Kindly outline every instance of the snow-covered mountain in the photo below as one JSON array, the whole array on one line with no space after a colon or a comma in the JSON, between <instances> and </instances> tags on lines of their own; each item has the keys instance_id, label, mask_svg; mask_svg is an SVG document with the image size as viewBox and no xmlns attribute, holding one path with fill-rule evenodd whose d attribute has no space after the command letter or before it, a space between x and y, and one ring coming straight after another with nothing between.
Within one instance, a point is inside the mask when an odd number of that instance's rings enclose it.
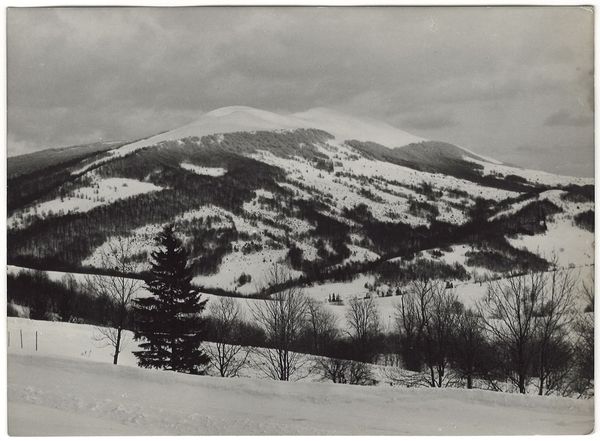
<instances>
[{"instance_id":1,"label":"snow-covered mountain","mask_svg":"<svg viewBox=\"0 0 600 441\"><path fill-rule=\"evenodd\" d=\"M140 141L70 151L67 161L54 160L51 166L11 173L11 167L18 159L9 160L8 260L11 264L58 270L79 270L100 265L100 252L117 237L131 237L136 245L132 258L139 263L138 270L144 272L153 237L163 224L172 222L192 252L198 285L250 295L272 265L284 263L300 283L329 280L340 281L368 275L372 286L384 286L400 271L408 275L424 270L445 278L466 280L513 269L544 268L554 252L563 265L593 264L593 181L512 167L455 145L420 138L384 123L320 108L285 116L248 107L235 106L210 111L191 123Z\"/></svg>"},{"instance_id":2,"label":"snow-covered mountain","mask_svg":"<svg viewBox=\"0 0 600 441\"><path fill-rule=\"evenodd\" d=\"M393 147L397 147L424 141L423 139L381 122L362 119L346 115L324 108L317 108L296 114L282 115L245 106L230 106L211 111L203 115L197 120L179 128L127 145L112 152L116 155L123 155L144 147L155 145L161 142L181 139L194 136L199 137L221 133L282 130L292 130L304 128L320 129L329 133L341 141L353 139L364 141L370 141Z\"/></svg>"}]
</instances>

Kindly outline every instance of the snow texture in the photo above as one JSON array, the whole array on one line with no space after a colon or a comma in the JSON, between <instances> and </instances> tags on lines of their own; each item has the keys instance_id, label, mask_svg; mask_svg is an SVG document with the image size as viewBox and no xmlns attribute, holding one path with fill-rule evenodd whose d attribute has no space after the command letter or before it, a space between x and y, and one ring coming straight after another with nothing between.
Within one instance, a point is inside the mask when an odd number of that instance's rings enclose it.
<instances>
[{"instance_id":1,"label":"snow texture","mask_svg":"<svg viewBox=\"0 0 600 441\"><path fill-rule=\"evenodd\" d=\"M204 175L208 176L215 177L223 176L227 171L226 169L219 167L208 167L200 166L193 164L183 162L179 165L185 169L193 172L200 175Z\"/></svg>"},{"instance_id":2,"label":"snow texture","mask_svg":"<svg viewBox=\"0 0 600 441\"><path fill-rule=\"evenodd\" d=\"M283 382L254 378L237 378L229 379L197 376L133 367L130 352L124 352L119 366L110 365L110 349L99 350L90 342L90 326L12 319L8 323L11 336L8 359L8 429L10 435L251 435L342 435L358 434L381 435L554 434L585 434L593 430L593 401L531 396L476 390L353 386L329 383L301 382ZM87 328L90 350L82 346L82 328ZM16 330L23 330L24 348L20 348ZM39 350L34 350L33 336L37 329Z\"/></svg>"},{"instance_id":3,"label":"snow texture","mask_svg":"<svg viewBox=\"0 0 600 441\"><path fill-rule=\"evenodd\" d=\"M510 166L503 164L493 163L486 160L479 160L465 156L463 159L483 166L483 175L489 175L500 174L505 176L510 175L517 175L531 182L539 184L552 186L573 184L582 185L594 185L594 178L575 177L558 175L542 171L522 168L515 166Z\"/></svg>"}]
</instances>

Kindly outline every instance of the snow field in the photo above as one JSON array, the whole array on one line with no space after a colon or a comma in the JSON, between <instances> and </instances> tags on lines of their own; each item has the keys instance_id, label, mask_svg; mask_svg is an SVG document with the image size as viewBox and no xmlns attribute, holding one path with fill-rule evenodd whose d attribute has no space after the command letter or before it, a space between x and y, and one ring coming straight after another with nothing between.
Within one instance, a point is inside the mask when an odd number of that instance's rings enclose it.
<instances>
[{"instance_id":1,"label":"snow field","mask_svg":"<svg viewBox=\"0 0 600 441\"><path fill-rule=\"evenodd\" d=\"M542 171L527 169L484 161L469 157L464 157L465 161L473 162L483 166L483 173L486 175L494 174L511 175L516 175L522 177L531 182L550 186L567 185L572 184L583 185L594 184L594 178L586 178L558 175Z\"/></svg>"},{"instance_id":2,"label":"snow field","mask_svg":"<svg viewBox=\"0 0 600 441\"><path fill-rule=\"evenodd\" d=\"M506 238L513 247L525 249L546 259L552 259L554 255L558 260L559 265L564 267L589 265L594 263L594 246L595 236L593 232L581 228L574 224L574 215L589 210L594 210L594 202L573 202L562 199L561 195L567 193L561 190L550 190L540 194L538 200L548 200L564 211L553 215L547 220L547 231L536 235L519 235ZM496 214L491 219L495 219L501 216L515 213L535 199L529 199L515 204L508 209Z\"/></svg>"},{"instance_id":3,"label":"snow field","mask_svg":"<svg viewBox=\"0 0 600 441\"><path fill-rule=\"evenodd\" d=\"M163 188L150 183L126 178L102 178L92 175L93 182L91 186L82 187L75 190L65 197L39 203L15 213L7 219L7 228L26 228L33 220L28 217L43 217L71 213L87 212L96 207L109 204L121 199L124 199L145 193L162 190Z\"/></svg>"},{"instance_id":4,"label":"snow field","mask_svg":"<svg viewBox=\"0 0 600 441\"><path fill-rule=\"evenodd\" d=\"M180 165L182 168L200 175L215 177L223 176L227 173L226 169L219 167L208 167L200 166L193 164L183 162Z\"/></svg>"},{"instance_id":5,"label":"snow field","mask_svg":"<svg viewBox=\"0 0 600 441\"><path fill-rule=\"evenodd\" d=\"M568 201L561 198L561 195L568 193L562 190L549 190L539 194L538 198L532 198L513 204L510 208L500 211L490 218L490 220L494 220L500 217L516 213L521 209L532 202L546 200L551 202L563 210L564 213L559 213L553 216L568 216L570 217L581 212L594 209L594 203L592 202L577 203Z\"/></svg>"},{"instance_id":6,"label":"snow field","mask_svg":"<svg viewBox=\"0 0 600 441\"><path fill-rule=\"evenodd\" d=\"M283 158L266 151L260 151L249 156L257 160L282 168L288 172L288 179L292 183L287 185L299 191L302 196L311 197L307 192L294 186L295 181L316 189L321 193L329 196L336 202L332 210L344 206L350 208L361 203L366 204L377 219L384 221L394 221L401 220L412 225L422 225L429 222L422 217L416 217L408 213L408 196L412 195L415 200L425 200L424 196L418 194L409 189L386 182L384 188L380 185L363 185L358 178L375 178L401 182L408 185L419 185L426 182L440 189L455 189L490 199L499 200L516 195L518 193L481 186L474 183L447 176L418 171L386 162L368 159L358 155L346 144L333 142L326 145L317 146L320 152L330 157L336 165L336 171L342 170L357 177L339 176L316 168L308 161L301 157ZM440 212L440 219L457 224L462 224L467 220L463 212L450 205L450 200L444 197L436 202ZM366 189L379 200L374 200L361 194Z\"/></svg>"},{"instance_id":7,"label":"snow field","mask_svg":"<svg viewBox=\"0 0 600 441\"><path fill-rule=\"evenodd\" d=\"M236 251L229 254L224 257L218 270L215 274L194 277L193 283L206 287L215 287L232 290L244 294L250 294L256 292L258 286L267 281L269 273L275 265L285 260L287 253L287 249L282 250L266 250L245 254L240 251ZM248 274L252 276L252 282L239 287L237 281L242 273ZM289 268L292 277L299 277L302 273Z\"/></svg>"},{"instance_id":8,"label":"snow field","mask_svg":"<svg viewBox=\"0 0 600 441\"><path fill-rule=\"evenodd\" d=\"M507 239L512 246L518 248L524 248L547 259L551 259L554 255L557 257L559 265L565 267L572 265L576 266L589 265L594 263L594 248L595 238L594 233L574 226L572 221L564 218L557 215L553 222L548 222L547 225L548 230L544 233L531 236L525 235L519 235L513 238L508 237Z\"/></svg>"},{"instance_id":9,"label":"snow field","mask_svg":"<svg viewBox=\"0 0 600 441\"><path fill-rule=\"evenodd\" d=\"M480 186L475 183L445 175L420 171L383 161L368 159L360 155L356 158L357 154L353 149L345 144L337 146L339 155L344 169L356 175L370 177L381 177L391 181L395 180L406 184L419 185L425 182L429 183L435 187L446 188L452 188L490 199L499 200L518 195L517 193L505 190L496 189L489 187Z\"/></svg>"},{"instance_id":10,"label":"snow field","mask_svg":"<svg viewBox=\"0 0 600 441\"><path fill-rule=\"evenodd\" d=\"M593 429L593 401L519 395L476 390L375 387L344 385L306 381L289 383L255 378L222 379L143 369L129 365L131 360L124 351L120 366L112 366L110 354L90 351L88 358L78 338L89 338L82 325L9 319L9 329L24 328L30 332L43 326L40 351L9 347L8 364L8 426L10 435L105 435L110 434L165 435L346 434L428 435L507 434L587 434ZM46 350L52 341L54 347Z\"/></svg>"}]
</instances>

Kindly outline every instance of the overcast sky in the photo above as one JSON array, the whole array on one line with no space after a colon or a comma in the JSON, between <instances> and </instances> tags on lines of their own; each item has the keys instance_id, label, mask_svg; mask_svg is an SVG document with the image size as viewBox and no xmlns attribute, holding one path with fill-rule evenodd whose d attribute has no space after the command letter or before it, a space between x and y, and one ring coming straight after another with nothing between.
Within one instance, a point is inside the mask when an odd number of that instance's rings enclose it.
<instances>
[{"instance_id":1,"label":"overcast sky","mask_svg":"<svg viewBox=\"0 0 600 441\"><path fill-rule=\"evenodd\" d=\"M566 174L593 176L593 16L590 10L575 7L549 8L506 7L502 8L200 8L152 9L131 8L9 9L7 17L8 69L8 152L10 156L42 149L105 140L128 140L146 136L188 123L207 111L228 105L244 105L285 113L321 106L379 119L422 137L451 142L510 163Z\"/></svg>"}]
</instances>

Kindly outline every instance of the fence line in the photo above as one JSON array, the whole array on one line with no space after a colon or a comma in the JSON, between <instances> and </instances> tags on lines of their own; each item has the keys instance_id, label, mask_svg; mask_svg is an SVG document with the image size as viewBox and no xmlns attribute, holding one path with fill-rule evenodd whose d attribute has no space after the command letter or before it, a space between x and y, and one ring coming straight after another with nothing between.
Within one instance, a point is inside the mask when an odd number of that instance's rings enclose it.
<instances>
[{"instance_id":1,"label":"fence line","mask_svg":"<svg viewBox=\"0 0 600 441\"><path fill-rule=\"evenodd\" d=\"M33 343L33 347L36 352L39 350L39 330L32 330L33 336L32 334ZM25 340L24 338L22 329L19 329L19 345L20 349L24 349L28 337L25 334ZM7 329L7 347L11 347L11 331ZM26 332L27 335L27 329Z\"/></svg>"}]
</instances>

